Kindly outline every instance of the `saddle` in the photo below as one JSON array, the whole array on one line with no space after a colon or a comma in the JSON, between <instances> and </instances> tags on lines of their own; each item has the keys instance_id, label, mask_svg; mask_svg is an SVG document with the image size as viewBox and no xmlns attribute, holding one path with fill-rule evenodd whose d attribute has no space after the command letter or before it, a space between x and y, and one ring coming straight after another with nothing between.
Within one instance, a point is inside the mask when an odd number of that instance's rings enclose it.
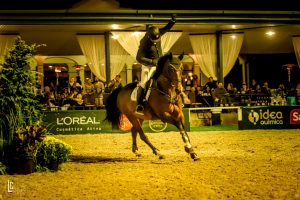
<instances>
[{"instance_id":1,"label":"saddle","mask_svg":"<svg viewBox=\"0 0 300 200\"><path fill-rule=\"evenodd\" d=\"M148 101L148 99L151 93L151 89L154 82L154 80L152 77L150 80L146 82L145 86L146 87L142 89L144 90L143 93L146 94L144 98L145 98L146 101ZM138 87L135 87L131 94L131 99L132 101L136 101L138 100L137 97L137 92L140 86L136 86Z\"/></svg>"}]
</instances>

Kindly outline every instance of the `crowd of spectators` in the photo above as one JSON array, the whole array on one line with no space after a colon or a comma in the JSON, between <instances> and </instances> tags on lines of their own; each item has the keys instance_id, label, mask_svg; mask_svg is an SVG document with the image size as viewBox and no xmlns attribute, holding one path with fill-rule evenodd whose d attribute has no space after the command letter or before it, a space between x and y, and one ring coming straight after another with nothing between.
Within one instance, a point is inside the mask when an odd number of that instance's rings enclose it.
<instances>
[{"instance_id":1,"label":"crowd of spectators","mask_svg":"<svg viewBox=\"0 0 300 200\"><path fill-rule=\"evenodd\" d=\"M296 86L288 89L284 84L280 84L275 88L270 88L267 80L260 85L254 78L248 88L247 83L244 83L240 86L234 86L233 83L227 83L226 86L221 82L215 81L211 76L205 85L201 86L197 76L195 75L185 77L182 84L185 93L189 100L186 104L186 106L198 106L202 107L225 106L236 106L283 105L287 105L287 97L293 97L295 101L295 104L300 105L300 82ZM106 84L96 77L93 82L90 78L86 78L83 87L79 76L71 78L66 87L62 88L55 88L53 84L44 87L43 97L43 102L46 110L55 110L59 107L61 110L95 108L98 109L104 108L105 104L105 97L113 90L119 87L122 87L121 76L117 75L113 80Z\"/></svg>"},{"instance_id":2,"label":"crowd of spectators","mask_svg":"<svg viewBox=\"0 0 300 200\"><path fill-rule=\"evenodd\" d=\"M114 89L118 87L122 87L121 79L120 75L118 75L107 85L98 78L96 77L93 82L90 78L86 78L83 85L79 76L75 77L72 77L66 86L62 88L56 87L55 88L52 82L49 86L45 86L42 95L43 96L42 101L45 110L57 110L84 109L91 108L100 109L104 108L105 102L105 95L109 93Z\"/></svg>"},{"instance_id":3,"label":"crowd of spectators","mask_svg":"<svg viewBox=\"0 0 300 200\"><path fill-rule=\"evenodd\" d=\"M205 85L200 86L196 77L195 81L193 76L189 76L183 80L183 85L186 94L190 100L190 106L200 106L204 107L221 106L248 106L271 105L288 105L288 98L289 98L295 101L294 104L300 105L300 83L293 87L288 88L283 84L279 84L278 87L270 88L268 81L264 81L261 85L257 83L255 79L252 80L249 88L245 82L239 86L234 86L233 83L227 83L225 88L224 83L216 81L211 77L210 77Z\"/></svg>"}]
</instances>

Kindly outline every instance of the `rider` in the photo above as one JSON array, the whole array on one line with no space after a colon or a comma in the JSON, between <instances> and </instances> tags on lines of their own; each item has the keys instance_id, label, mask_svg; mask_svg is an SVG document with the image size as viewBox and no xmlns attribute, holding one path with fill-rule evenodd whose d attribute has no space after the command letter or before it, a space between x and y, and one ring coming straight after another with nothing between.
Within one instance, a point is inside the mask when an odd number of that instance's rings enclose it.
<instances>
[{"instance_id":1,"label":"rider","mask_svg":"<svg viewBox=\"0 0 300 200\"><path fill-rule=\"evenodd\" d=\"M151 25L147 25L146 29L146 33L144 37L140 40L140 43L136 58L138 62L142 64L141 82L139 85L137 92L137 100L138 104L137 107L137 111L141 111L145 108L143 108L144 101L146 101L144 98L145 94L144 93L145 84L147 81L152 75L156 69L157 64L158 60L162 56L161 40L161 36L170 30L176 22L176 16L174 13L171 20L170 20L167 25L162 28L159 29L158 27Z\"/></svg>"}]
</instances>

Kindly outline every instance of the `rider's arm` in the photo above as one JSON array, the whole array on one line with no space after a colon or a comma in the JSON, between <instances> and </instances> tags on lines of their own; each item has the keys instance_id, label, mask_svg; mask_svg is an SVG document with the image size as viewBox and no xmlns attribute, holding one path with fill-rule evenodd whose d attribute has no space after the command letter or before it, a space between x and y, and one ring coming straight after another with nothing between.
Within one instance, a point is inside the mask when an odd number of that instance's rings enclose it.
<instances>
[{"instance_id":1,"label":"rider's arm","mask_svg":"<svg viewBox=\"0 0 300 200\"><path fill-rule=\"evenodd\" d=\"M145 42L141 41L140 46L137 53L136 60L140 63L146 66L152 66L156 65L156 64L154 60L146 57L146 52L145 50L146 46Z\"/></svg>"},{"instance_id":2,"label":"rider's arm","mask_svg":"<svg viewBox=\"0 0 300 200\"><path fill-rule=\"evenodd\" d=\"M170 30L174 25L176 23L176 19L175 18L171 18L173 19L169 21L167 25L162 28L160 28L160 32L162 36L164 34L169 31L170 31Z\"/></svg>"}]
</instances>

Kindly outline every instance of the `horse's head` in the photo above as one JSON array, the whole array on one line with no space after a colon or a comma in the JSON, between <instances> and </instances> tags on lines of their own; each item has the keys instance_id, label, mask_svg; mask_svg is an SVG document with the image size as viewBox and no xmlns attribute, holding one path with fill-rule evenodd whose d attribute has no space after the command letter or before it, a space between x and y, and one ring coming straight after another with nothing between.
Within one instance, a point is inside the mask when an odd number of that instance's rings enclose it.
<instances>
[{"instance_id":1,"label":"horse's head","mask_svg":"<svg viewBox=\"0 0 300 200\"><path fill-rule=\"evenodd\" d=\"M159 59L158 66L162 71L162 73L160 73L170 81L172 85L177 86L180 84L181 84L181 75L183 68L181 61L182 57L182 55L181 55L178 57L173 56L172 53L168 53Z\"/></svg>"}]
</instances>

